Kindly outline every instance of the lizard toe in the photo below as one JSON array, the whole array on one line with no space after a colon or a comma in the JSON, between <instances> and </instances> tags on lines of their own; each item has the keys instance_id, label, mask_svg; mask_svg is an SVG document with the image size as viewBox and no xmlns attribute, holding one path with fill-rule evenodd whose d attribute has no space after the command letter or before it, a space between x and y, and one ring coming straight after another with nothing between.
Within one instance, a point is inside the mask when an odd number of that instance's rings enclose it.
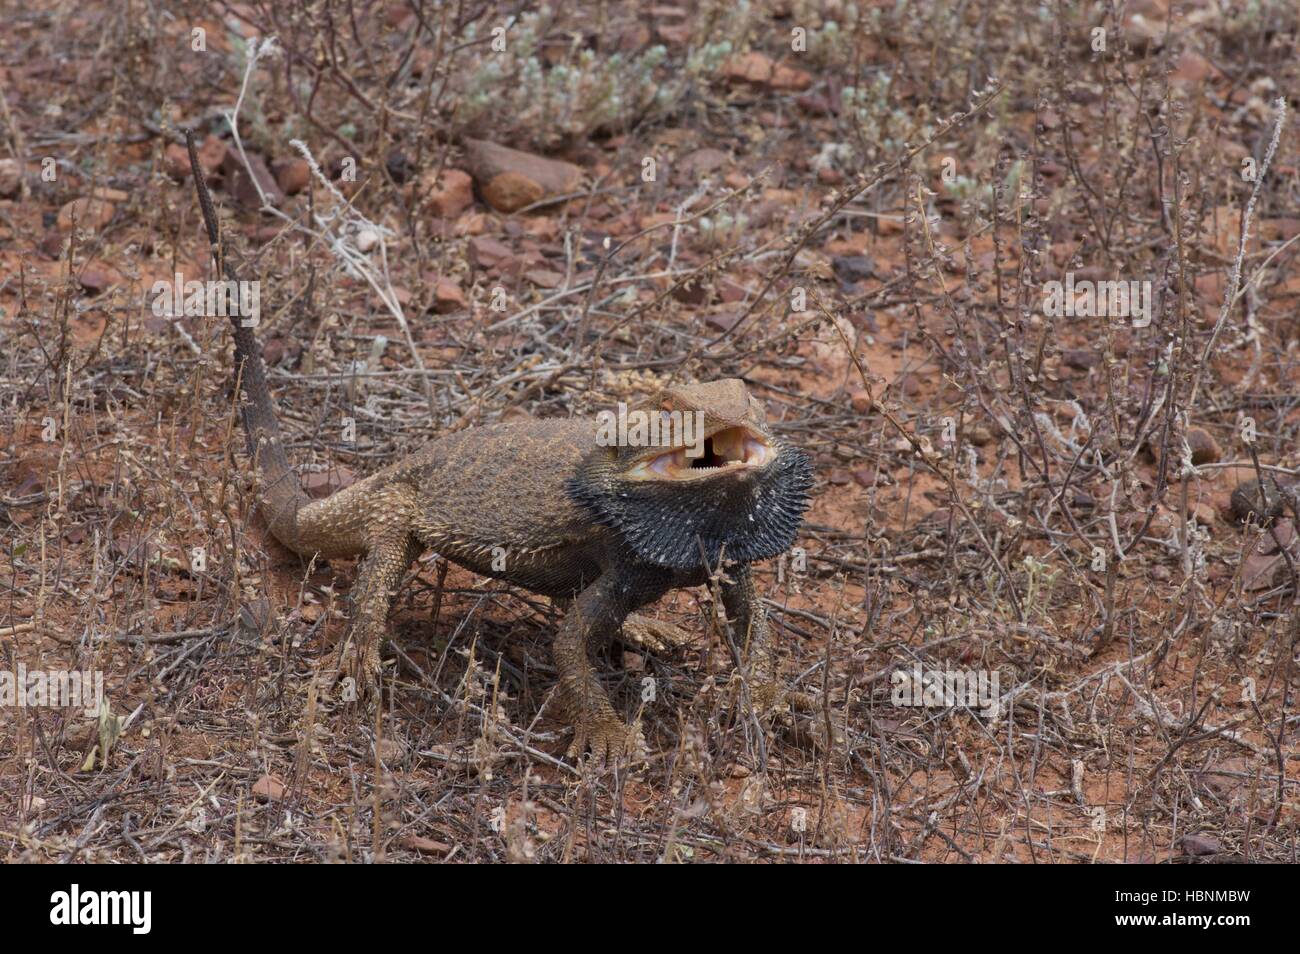
<instances>
[{"instance_id":1,"label":"lizard toe","mask_svg":"<svg viewBox=\"0 0 1300 954\"><path fill-rule=\"evenodd\" d=\"M586 720L575 727L575 736L565 756L573 760L581 760L586 753L591 763L599 767L609 767L622 760L643 758L646 751L646 744L640 726L629 727L616 717L611 716L606 718L597 717Z\"/></svg>"}]
</instances>

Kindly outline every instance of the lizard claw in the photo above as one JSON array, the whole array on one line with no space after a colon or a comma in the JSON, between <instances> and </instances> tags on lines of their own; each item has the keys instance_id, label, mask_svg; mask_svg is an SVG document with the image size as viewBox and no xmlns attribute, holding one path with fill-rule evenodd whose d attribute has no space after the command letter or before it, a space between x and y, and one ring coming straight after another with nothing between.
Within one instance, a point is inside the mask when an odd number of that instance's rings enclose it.
<instances>
[{"instance_id":1,"label":"lizard claw","mask_svg":"<svg viewBox=\"0 0 1300 954\"><path fill-rule=\"evenodd\" d=\"M687 646L692 640L691 634L674 624L663 622L638 614L630 614L622 624L622 635L638 645L657 653L664 653Z\"/></svg>"},{"instance_id":2,"label":"lizard claw","mask_svg":"<svg viewBox=\"0 0 1300 954\"><path fill-rule=\"evenodd\" d=\"M820 697L800 691L783 691L779 708L774 711L782 712L782 728L785 735L800 748L810 748L827 753L844 749L850 732L840 712L831 712L828 726Z\"/></svg>"},{"instance_id":3,"label":"lizard claw","mask_svg":"<svg viewBox=\"0 0 1300 954\"><path fill-rule=\"evenodd\" d=\"M644 756L646 745L640 726L630 728L613 715L602 716L598 715L579 720L575 726L575 736L566 753L566 758L579 761L588 749L592 760L597 766L607 766L626 758L634 760Z\"/></svg>"},{"instance_id":4,"label":"lizard claw","mask_svg":"<svg viewBox=\"0 0 1300 954\"><path fill-rule=\"evenodd\" d=\"M778 679L772 679L760 682L752 687L751 696L752 703L758 715L762 717L785 711L790 707L785 690Z\"/></svg>"},{"instance_id":5,"label":"lizard claw","mask_svg":"<svg viewBox=\"0 0 1300 954\"><path fill-rule=\"evenodd\" d=\"M787 690L778 679L772 678L753 685L751 689L751 703L760 719L771 719L778 731L799 748L828 752L843 748L848 738L848 729L839 713L833 713L830 722L830 739L827 738L826 723L820 698L804 692Z\"/></svg>"},{"instance_id":6,"label":"lizard claw","mask_svg":"<svg viewBox=\"0 0 1300 954\"><path fill-rule=\"evenodd\" d=\"M355 651L355 647L351 640L345 639L333 654L329 663L319 671L320 698L327 702L334 701L337 689L337 701L347 704L360 703L367 706L375 704L379 698L381 661L377 644L373 642L360 652Z\"/></svg>"}]
</instances>

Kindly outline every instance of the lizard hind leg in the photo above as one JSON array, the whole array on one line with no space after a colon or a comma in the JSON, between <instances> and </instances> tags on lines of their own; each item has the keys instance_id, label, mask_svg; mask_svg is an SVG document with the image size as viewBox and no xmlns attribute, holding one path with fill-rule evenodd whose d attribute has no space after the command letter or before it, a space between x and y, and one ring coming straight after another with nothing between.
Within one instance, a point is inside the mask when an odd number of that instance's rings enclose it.
<instances>
[{"instance_id":1,"label":"lizard hind leg","mask_svg":"<svg viewBox=\"0 0 1300 954\"><path fill-rule=\"evenodd\" d=\"M387 616L395 590L406 570L421 552L422 547L408 531L393 527L392 532L376 533L360 563L350 594L352 609L349 629L321 673L326 689L337 680L340 685L340 698L346 702L362 699L373 704L378 698L381 646L386 632Z\"/></svg>"}]
</instances>

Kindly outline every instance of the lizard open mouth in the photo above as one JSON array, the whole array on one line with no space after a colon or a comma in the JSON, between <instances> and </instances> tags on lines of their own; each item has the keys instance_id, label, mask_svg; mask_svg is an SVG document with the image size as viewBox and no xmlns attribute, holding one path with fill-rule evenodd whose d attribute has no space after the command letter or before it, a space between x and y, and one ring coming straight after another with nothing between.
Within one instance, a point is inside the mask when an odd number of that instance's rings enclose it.
<instances>
[{"instance_id":1,"label":"lizard open mouth","mask_svg":"<svg viewBox=\"0 0 1300 954\"><path fill-rule=\"evenodd\" d=\"M759 435L742 426L735 426L719 431L705 439L703 453L698 456L689 456L687 448L679 448L659 455L638 464L627 473L632 479L685 480L705 478L730 470L757 468L766 465L774 456L772 447Z\"/></svg>"}]
</instances>

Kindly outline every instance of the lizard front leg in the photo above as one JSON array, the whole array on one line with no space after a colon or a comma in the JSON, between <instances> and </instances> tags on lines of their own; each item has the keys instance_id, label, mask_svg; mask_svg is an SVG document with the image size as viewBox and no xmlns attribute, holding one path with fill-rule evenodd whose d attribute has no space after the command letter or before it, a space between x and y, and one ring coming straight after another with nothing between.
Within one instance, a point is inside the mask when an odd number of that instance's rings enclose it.
<instances>
[{"instance_id":1,"label":"lizard front leg","mask_svg":"<svg viewBox=\"0 0 1300 954\"><path fill-rule=\"evenodd\" d=\"M721 591L724 608L739 648L748 662L752 697L755 708L761 713L766 713L777 705L783 695L779 677L777 656L770 643L770 632L766 612L754 582L750 566L746 564L726 569L722 578Z\"/></svg>"},{"instance_id":2,"label":"lizard front leg","mask_svg":"<svg viewBox=\"0 0 1300 954\"><path fill-rule=\"evenodd\" d=\"M652 618L638 612L631 612L622 620L621 631L625 642L630 642L654 653L665 654L682 649L691 644L694 638L692 634L677 625ZM574 601L566 597L554 597L552 603L559 611L567 613ZM590 649L603 648L608 642L607 638L604 643L592 643ZM616 631L612 630L602 636L612 637Z\"/></svg>"},{"instance_id":3,"label":"lizard front leg","mask_svg":"<svg viewBox=\"0 0 1300 954\"><path fill-rule=\"evenodd\" d=\"M642 743L638 732L630 728L617 716L607 694L596 678L589 654L590 649L611 639L631 609L624 588L615 582L613 574L606 573L582 592L572 604L558 629L553 645L553 656L559 675L557 690L561 706L574 725L575 737L568 751L570 757L579 758L588 747L596 759L603 762L634 752Z\"/></svg>"},{"instance_id":4,"label":"lizard front leg","mask_svg":"<svg viewBox=\"0 0 1300 954\"><path fill-rule=\"evenodd\" d=\"M750 567L746 565L729 570L723 580L722 589L723 604L741 650L747 649L752 704L759 714L780 713L782 723L806 733L816 747L826 750L843 745L848 729L838 717L829 717L825 722L815 717L821 710L818 698L803 692L789 690L781 683L777 655L770 642L770 629L765 608L754 584Z\"/></svg>"}]
</instances>

